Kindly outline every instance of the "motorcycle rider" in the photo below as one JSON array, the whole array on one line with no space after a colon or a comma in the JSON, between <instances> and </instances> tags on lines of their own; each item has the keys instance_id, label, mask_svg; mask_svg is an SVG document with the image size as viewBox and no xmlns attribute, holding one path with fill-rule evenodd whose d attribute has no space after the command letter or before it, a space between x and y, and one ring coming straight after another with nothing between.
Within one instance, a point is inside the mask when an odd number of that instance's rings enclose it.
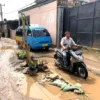
<instances>
[{"instance_id":1,"label":"motorcycle rider","mask_svg":"<svg viewBox=\"0 0 100 100\"><path fill-rule=\"evenodd\" d=\"M77 45L71 37L70 34L71 33L67 31L66 33L65 31L65 38L64 36L61 40L61 46L63 50L63 52L62 50L63 56L64 65L67 69L68 65L68 61L66 60L68 52L67 51L68 48L74 46L79 46L81 45ZM72 51L72 53L73 53L73 52Z\"/></svg>"}]
</instances>

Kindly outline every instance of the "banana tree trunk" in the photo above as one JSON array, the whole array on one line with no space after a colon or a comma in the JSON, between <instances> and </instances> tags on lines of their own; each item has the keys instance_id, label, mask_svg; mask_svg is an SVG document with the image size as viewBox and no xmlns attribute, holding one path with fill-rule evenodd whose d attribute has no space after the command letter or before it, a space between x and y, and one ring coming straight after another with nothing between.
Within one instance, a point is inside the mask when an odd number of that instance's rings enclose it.
<instances>
[{"instance_id":1,"label":"banana tree trunk","mask_svg":"<svg viewBox=\"0 0 100 100\"><path fill-rule=\"evenodd\" d=\"M25 14L22 13L21 16L23 28L22 33L23 33L25 46L27 58L27 63L31 62L30 56L30 52L29 47L27 43L27 36L25 26L25 22L27 22L27 20Z\"/></svg>"}]
</instances>

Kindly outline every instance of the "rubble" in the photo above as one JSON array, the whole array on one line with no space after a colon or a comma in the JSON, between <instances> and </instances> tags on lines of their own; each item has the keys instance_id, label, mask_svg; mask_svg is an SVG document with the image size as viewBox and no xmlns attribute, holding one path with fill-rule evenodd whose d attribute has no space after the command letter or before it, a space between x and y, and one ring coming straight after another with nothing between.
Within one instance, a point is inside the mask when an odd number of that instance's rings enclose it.
<instances>
[{"instance_id":1,"label":"rubble","mask_svg":"<svg viewBox=\"0 0 100 100\"><path fill-rule=\"evenodd\" d=\"M26 52L22 50L23 51L21 51L17 54L18 58L18 59L25 60L24 62L20 63L20 67L16 68L17 71L22 71L22 73L27 74L29 74L31 76L35 75L37 72L42 72L49 71L46 69L48 69L47 65L45 64L48 64L44 61L42 61L34 59L34 57L33 56L29 57L31 58L31 60L28 64L27 61L26 56ZM26 68L27 67L29 68Z\"/></svg>"},{"instance_id":2,"label":"rubble","mask_svg":"<svg viewBox=\"0 0 100 100\"><path fill-rule=\"evenodd\" d=\"M24 74L28 74L29 72L29 67L27 67L21 72Z\"/></svg>"},{"instance_id":3,"label":"rubble","mask_svg":"<svg viewBox=\"0 0 100 100\"><path fill-rule=\"evenodd\" d=\"M57 86L61 88L61 90L66 91L73 91L75 93L80 94L84 94L84 92L81 88L81 84L78 83L74 85L69 82L65 80L59 75L56 73L50 72L52 73L48 73L42 76L41 81L40 79L39 84L44 85L45 85L46 80L47 81L50 82L51 85Z\"/></svg>"},{"instance_id":4,"label":"rubble","mask_svg":"<svg viewBox=\"0 0 100 100\"><path fill-rule=\"evenodd\" d=\"M34 71L31 71L29 74L29 66L28 68L26 62L22 60L18 60L16 54L16 53L13 48L13 45L11 48L9 45L8 49L0 50L0 81L1 79L0 84L0 86L3 86L1 87L0 88L0 100L33 100L29 98L20 93L19 90L24 89L22 90L24 91L25 89L22 88L27 88L23 85L27 84L26 82L26 78L23 74L23 73L26 74L33 75L31 76L35 75L35 73ZM41 63L38 67L37 65L38 69L38 71L35 71L37 72L43 71L47 74L43 75L42 74L42 78L38 80L38 83L42 85L43 86L45 86L45 82L54 82L58 80L59 80L58 83L62 84L64 84L64 87L66 86L66 82L69 83L69 82L65 80L65 82L62 77L56 73L52 72L48 72L48 70L46 70L44 71L44 68L48 69L47 68L47 65L46 67L45 62L42 63L45 65L42 69L42 65ZM72 91L78 94L80 94L80 91L76 90L74 90ZM73 100L82 100L80 99L70 99ZM70 83L72 87L73 84ZM62 86L58 86L62 88L63 88ZM12 43L11 43L12 45L14 44ZM16 46L15 43L14 45ZM60 82L61 79L61 83ZM21 92L23 93L25 92ZM88 98L87 100L89 100ZM6 44L7 46L7 43ZM15 71L16 70L18 71Z\"/></svg>"}]
</instances>

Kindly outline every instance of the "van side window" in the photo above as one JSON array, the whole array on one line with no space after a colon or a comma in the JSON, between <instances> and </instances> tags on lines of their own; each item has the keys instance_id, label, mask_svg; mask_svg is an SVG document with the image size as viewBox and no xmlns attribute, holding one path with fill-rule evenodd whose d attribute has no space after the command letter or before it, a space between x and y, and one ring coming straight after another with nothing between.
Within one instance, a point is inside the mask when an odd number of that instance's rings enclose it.
<instances>
[{"instance_id":1,"label":"van side window","mask_svg":"<svg viewBox=\"0 0 100 100\"><path fill-rule=\"evenodd\" d=\"M50 36L49 32L45 29L44 32L46 32L46 36Z\"/></svg>"},{"instance_id":2,"label":"van side window","mask_svg":"<svg viewBox=\"0 0 100 100\"><path fill-rule=\"evenodd\" d=\"M27 33L28 36L32 36L31 30L28 30Z\"/></svg>"},{"instance_id":3,"label":"van side window","mask_svg":"<svg viewBox=\"0 0 100 100\"><path fill-rule=\"evenodd\" d=\"M50 36L49 32L45 29L43 30L33 30L32 33L34 37L41 37Z\"/></svg>"},{"instance_id":4,"label":"van side window","mask_svg":"<svg viewBox=\"0 0 100 100\"><path fill-rule=\"evenodd\" d=\"M22 29L19 29L18 31L17 29L16 36L21 36L22 37L23 36Z\"/></svg>"}]
</instances>

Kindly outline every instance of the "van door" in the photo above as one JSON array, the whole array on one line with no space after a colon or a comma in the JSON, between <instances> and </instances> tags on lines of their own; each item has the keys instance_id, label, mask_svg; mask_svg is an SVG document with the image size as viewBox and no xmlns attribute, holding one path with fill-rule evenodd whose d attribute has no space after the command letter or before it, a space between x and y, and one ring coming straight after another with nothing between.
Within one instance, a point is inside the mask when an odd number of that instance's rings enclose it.
<instances>
[{"instance_id":1,"label":"van door","mask_svg":"<svg viewBox=\"0 0 100 100\"><path fill-rule=\"evenodd\" d=\"M22 33L22 29L20 28L18 28L16 32L16 38L15 36L16 41L18 41L22 42L22 38L23 34Z\"/></svg>"}]
</instances>

